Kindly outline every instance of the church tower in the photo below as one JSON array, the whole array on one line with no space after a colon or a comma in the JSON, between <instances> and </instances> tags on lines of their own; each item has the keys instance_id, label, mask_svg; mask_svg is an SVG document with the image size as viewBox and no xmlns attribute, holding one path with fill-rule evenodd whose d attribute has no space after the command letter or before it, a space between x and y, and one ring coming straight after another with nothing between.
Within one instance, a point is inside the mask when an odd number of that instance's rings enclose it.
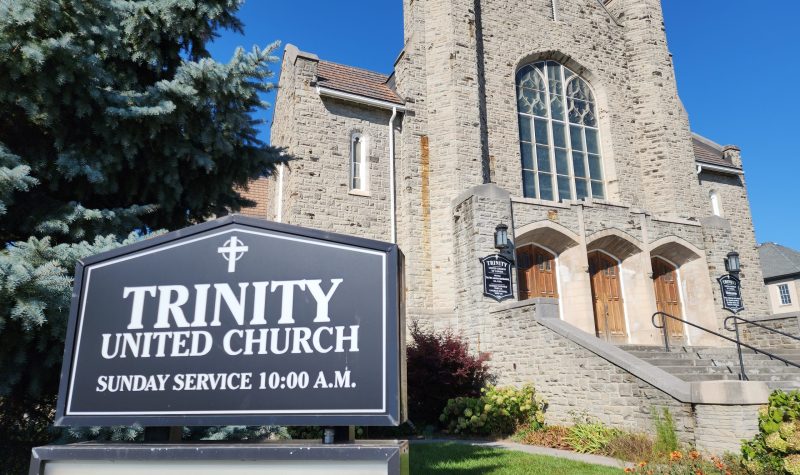
<instances>
[{"instance_id":1,"label":"church tower","mask_svg":"<svg viewBox=\"0 0 800 475\"><path fill-rule=\"evenodd\" d=\"M641 174L645 208L660 215L686 218L698 215L706 201L699 200L700 192L694 166L695 160L688 117L679 98L672 57L668 49L661 0L615 0L609 4L610 12L618 18L623 28L626 48L626 60L631 88L630 104L633 109L634 148L641 165Z\"/></svg>"},{"instance_id":2,"label":"church tower","mask_svg":"<svg viewBox=\"0 0 800 475\"><path fill-rule=\"evenodd\" d=\"M661 346L666 338L672 346L726 352L723 341L698 328L725 333L723 322L729 315L717 279L725 274L725 256L737 251L741 259L742 316L755 319L769 313L756 247L740 151L694 134L678 94L660 0L404 0L404 45L389 75L327 61L288 45L283 58L271 140L296 158L271 178L255 183L250 192L257 200L268 199L252 212L281 222L398 243L405 255L406 318L427 327L450 329L468 340L472 351L488 354L500 384L532 382L553 401L547 416L563 424L577 407L607 422L640 432L651 428L650 404L670 406L686 441L731 450L729 442L750 436L736 418L763 402L722 401L724 394L744 394L744 389L712 390L715 399L692 400L697 391L630 353L636 348ZM717 427L733 421L727 441L710 440L694 426ZM677 317L663 328L652 323L656 311ZM773 341L744 333L747 340L771 345Z\"/></svg>"},{"instance_id":3,"label":"church tower","mask_svg":"<svg viewBox=\"0 0 800 475\"><path fill-rule=\"evenodd\" d=\"M434 327L452 328L466 336L480 352L507 345L497 334L497 313L508 307L485 292L480 258L495 254L495 228L508 226L511 244L501 252L512 261L511 296L520 304L546 310L572 326L614 344L656 344L663 333L650 322L654 311L670 311L706 328L720 329L726 315L716 279L724 272L724 256L735 250L741 255L745 315L756 316L767 312L741 160L736 147L723 147L693 133L678 94L660 0L404 0L404 45L390 76L325 61L289 46L284 57L272 139L298 158L271 181L266 195L275 197L267 216L291 223L385 240L395 239L405 253L408 317ZM686 325L671 329L673 339L694 344L717 344Z\"/></svg>"}]
</instances>

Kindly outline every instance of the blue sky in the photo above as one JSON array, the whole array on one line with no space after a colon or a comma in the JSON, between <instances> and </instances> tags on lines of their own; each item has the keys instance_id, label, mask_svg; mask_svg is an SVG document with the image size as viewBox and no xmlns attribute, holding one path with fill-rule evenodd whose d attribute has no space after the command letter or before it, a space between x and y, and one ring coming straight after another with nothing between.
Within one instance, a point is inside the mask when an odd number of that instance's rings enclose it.
<instances>
[{"instance_id":1,"label":"blue sky","mask_svg":"<svg viewBox=\"0 0 800 475\"><path fill-rule=\"evenodd\" d=\"M721 144L738 144L742 149L748 187L758 242L774 241L800 250L800 198L800 148L798 144L800 113L800 89L794 84L800 75L800 41L796 33L796 19L800 17L800 2L790 1L769 2L770 8L754 8L752 2L724 0L666 0L664 6L669 45L674 57L680 95L689 114L693 130ZM266 45L276 40L297 45L302 50L315 53L324 59L389 73L402 45L402 0L311 0L303 2L269 2L262 0L248 0L240 11L240 17L245 23L245 35L226 33L211 46L212 54L219 60L226 61L237 46ZM271 110L263 114L269 122ZM268 130L265 126L264 139L268 141ZM275 102L269 95L266 101Z\"/></svg>"}]
</instances>

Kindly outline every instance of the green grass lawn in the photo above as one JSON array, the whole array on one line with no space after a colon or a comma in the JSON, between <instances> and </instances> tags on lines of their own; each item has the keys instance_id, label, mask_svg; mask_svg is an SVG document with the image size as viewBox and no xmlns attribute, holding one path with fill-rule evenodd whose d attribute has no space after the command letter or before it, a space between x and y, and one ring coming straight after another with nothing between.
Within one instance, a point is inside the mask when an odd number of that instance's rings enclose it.
<instances>
[{"instance_id":1,"label":"green grass lawn","mask_svg":"<svg viewBox=\"0 0 800 475\"><path fill-rule=\"evenodd\" d=\"M577 475L612 474L619 475L623 473L622 469L586 464L569 460L486 447L454 443L431 443L429 444L412 444L410 450L410 473L414 475L523 475Z\"/></svg>"}]
</instances>

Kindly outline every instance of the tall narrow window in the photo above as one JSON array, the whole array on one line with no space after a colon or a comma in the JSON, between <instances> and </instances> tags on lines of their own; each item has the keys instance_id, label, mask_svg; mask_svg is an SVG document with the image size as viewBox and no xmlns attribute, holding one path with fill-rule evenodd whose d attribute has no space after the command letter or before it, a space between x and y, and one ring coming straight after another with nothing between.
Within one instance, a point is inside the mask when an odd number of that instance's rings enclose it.
<instances>
[{"instance_id":1,"label":"tall narrow window","mask_svg":"<svg viewBox=\"0 0 800 475\"><path fill-rule=\"evenodd\" d=\"M712 210L712 214L715 216L722 216L721 211L720 202L718 194L716 191L710 191L710 198Z\"/></svg>"},{"instance_id":2,"label":"tall narrow window","mask_svg":"<svg viewBox=\"0 0 800 475\"><path fill-rule=\"evenodd\" d=\"M586 82L569 69L553 61L542 61L522 67L517 74L517 94L522 168L523 196L551 201L591 198L601 199L605 196L597 114L593 93Z\"/></svg>"},{"instance_id":3,"label":"tall narrow window","mask_svg":"<svg viewBox=\"0 0 800 475\"><path fill-rule=\"evenodd\" d=\"M781 305L788 305L792 303L791 297L789 289L788 284L781 284L778 286Z\"/></svg>"},{"instance_id":4,"label":"tall narrow window","mask_svg":"<svg viewBox=\"0 0 800 475\"><path fill-rule=\"evenodd\" d=\"M351 191L366 191L367 179L365 153L365 139L359 134L353 134L351 141L351 172L351 182L350 187Z\"/></svg>"}]
</instances>

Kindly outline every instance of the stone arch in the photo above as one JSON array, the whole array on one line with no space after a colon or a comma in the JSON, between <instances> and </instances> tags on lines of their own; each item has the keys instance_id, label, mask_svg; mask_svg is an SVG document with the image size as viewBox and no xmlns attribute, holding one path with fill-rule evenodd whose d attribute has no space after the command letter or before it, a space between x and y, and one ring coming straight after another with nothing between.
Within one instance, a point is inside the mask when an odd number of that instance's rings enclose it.
<instances>
[{"instance_id":1,"label":"stone arch","mask_svg":"<svg viewBox=\"0 0 800 475\"><path fill-rule=\"evenodd\" d=\"M568 249L578 245L579 237L577 234L560 224L547 220L529 224L515 229L515 246L520 247L527 244L536 244L547 249L557 254L561 254Z\"/></svg>"},{"instance_id":2,"label":"stone arch","mask_svg":"<svg viewBox=\"0 0 800 475\"><path fill-rule=\"evenodd\" d=\"M598 113L601 123L604 124L608 122L608 92L602 80L588 68L568 54L554 50L530 53L519 57L513 66L513 70L510 77L514 80L518 71L526 65L540 61L552 60L565 66L586 81L592 89L598 109ZM512 91L515 95L516 82L511 83ZM601 126L602 136L606 136L605 129Z\"/></svg>"},{"instance_id":3,"label":"stone arch","mask_svg":"<svg viewBox=\"0 0 800 475\"><path fill-rule=\"evenodd\" d=\"M652 257L660 257L680 267L703 256L703 251L698 248L687 241L677 236L668 236L657 240L652 243L650 253Z\"/></svg>"},{"instance_id":4,"label":"stone arch","mask_svg":"<svg viewBox=\"0 0 800 475\"><path fill-rule=\"evenodd\" d=\"M612 228L594 233L586 238L588 252L599 250L612 255L621 261L641 252L643 248L642 243L632 236L622 231L615 228Z\"/></svg>"},{"instance_id":5,"label":"stone arch","mask_svg":"<svg viewBox=\"0 0 800 475\"><path fill-rule=\"evenodd\" d=\"M562 64L590 83L594 90L598 81L596 76L587 68L567 54L560 51L553 50L545 51L526 54L520 57L514 66L513 78L519 70L526 65L534 62L551 60Z\"/></svg>"}]
</instances>

